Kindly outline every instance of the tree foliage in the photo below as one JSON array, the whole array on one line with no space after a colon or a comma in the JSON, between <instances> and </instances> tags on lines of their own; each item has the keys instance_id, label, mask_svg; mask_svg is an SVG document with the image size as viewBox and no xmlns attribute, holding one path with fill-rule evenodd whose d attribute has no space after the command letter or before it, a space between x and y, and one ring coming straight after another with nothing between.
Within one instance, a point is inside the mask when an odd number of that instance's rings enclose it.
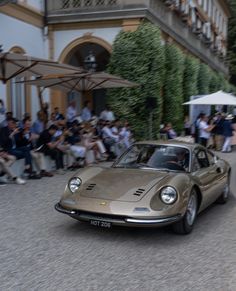
<instances>
[{"instance_id":1,"label":"tree foliage","mask_svg":"<svg viewBox=\"0 0 236 291\"><path fill-rule=\"evenodd\" d=\"M164 74L164 67L165 61L164 48L161 42L160 32L157 26L147 23L142 23L135 32L120 32L115 41L113 47L113 51L108 68L109 72L135 82L141 86L130 89L115 89L109 90L108 97L108 101L115 112L123 119L128 119L138 138L147 138L147 131L150 111L146 106L146 101L148 97L153 97L156 99L157 107L153 111L153 130L156 134L159 130L160 120L162 109L163 100L162 94L162 90Z\"/></svg>"}]
</instances>

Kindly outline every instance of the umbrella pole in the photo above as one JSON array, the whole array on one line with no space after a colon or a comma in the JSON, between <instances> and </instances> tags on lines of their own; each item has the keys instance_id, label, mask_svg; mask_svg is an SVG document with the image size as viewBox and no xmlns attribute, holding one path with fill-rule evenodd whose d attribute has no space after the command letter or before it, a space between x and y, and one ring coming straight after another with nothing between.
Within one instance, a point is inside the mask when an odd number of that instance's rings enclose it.
<instances>
[{"instance_id":1,"label":"umbrella pole","mask_svg":"<svg viewBox=\"0 0 236 291\"><path fill-rule=\"evenodd\" d=\"M40 105L40 109L43 113L43 119L44 127L45 129L48 121L48 115L46 111L45 111L43 99L42 93L43 93L44 88L41 90L39 86L37 86L38 96Z\"/></svg>"},{"instance_id":2,"label":"umbrella pole","mask_svg":"<svg viewBox=\"0 0 236 291\"><path fill-rule=\"evenodd\" d=\"M39 86L37 86L38 98L39 98L40 110L43 110L43 98L42 94L43 90L41 90Z\"/></svg>"}]
</instances>

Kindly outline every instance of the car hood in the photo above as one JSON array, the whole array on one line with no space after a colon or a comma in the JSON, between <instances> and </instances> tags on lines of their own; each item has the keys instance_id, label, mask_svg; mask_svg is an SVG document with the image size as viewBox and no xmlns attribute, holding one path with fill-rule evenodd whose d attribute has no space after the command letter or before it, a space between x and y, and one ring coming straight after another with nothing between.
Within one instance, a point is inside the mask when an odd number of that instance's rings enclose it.
<instances>
[{"instance_id":1,"label":"car hood","mask_svg":"<svg viewBox=\"0 0 236 291\"><path fill-rule=\"evenodd\" d=\"M164 172L151 170L133 169L120 169L114 168L104 169L97 167L95 168L91 168L85 171L79 175L83 182L81 187L79 191L80 195L84 197L102 199L107 200L111 200L131 202L135 202L141 200L147 193L151 188L165 178L169 174Z\"/></svg>"}]
</instances>

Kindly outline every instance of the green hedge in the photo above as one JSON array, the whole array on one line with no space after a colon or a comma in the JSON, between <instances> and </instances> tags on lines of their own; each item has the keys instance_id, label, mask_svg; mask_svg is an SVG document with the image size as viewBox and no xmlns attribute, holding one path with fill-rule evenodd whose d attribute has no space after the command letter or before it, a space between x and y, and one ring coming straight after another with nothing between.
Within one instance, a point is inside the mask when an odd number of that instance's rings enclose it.
<instances>
[{"instance_id":1,"label":"green hedge","mask_svg":"<svg viewBox=\"0 0 236 291\"><path fill-rule=\"evenodd\" d=\"M149 138L149 133L148 131L150 111L146 106L146 101L148 97L155 97L157 106L153 111L153 137L155 138L159 130L160 122L171 122L179 134L183 128L184 114L188 114L188 107L181 104L188 101L190 96L211 93L221 90L228 92L236 91L235 87L228 82L223 75L210 69L210 67L191 56L185 56L181 50L174 44L169 44L163 45L161 41L160 31L158 27L148 22L143 22L135 32L127 32L121 31L115 39L108 69L109 72L139 84L139 87L124 89L110 89L107 96L108 102L116 115L122 119L127 119L130 123L134 131L136 138L141 139Z\"/></svg>"},{"instance_id":2,"label":"green hedge","mask_svg":"<svg viewBox=\"0 0 236 291\"><path fill-rule=\"evenodd\" d=\"M108 91L108 100L112 108L121 119L128 119L135 132L137 138L143 139L148 137L148 126L150 110L146 109L146 101L148 97L154 97L156 100L157 108L153 109L153 126L154 138L159 130L161 118L163 100L162 93L165 60L164 49L163 45L161 43L160 31L156 26L149 23L144 23L134 32L120 32L115 41L113 47L113 51L108 68L109 72L115 74L132 81L136 82L140 86L130 89L113 89Z\"/></svg>"},{"instance_id":3,"label":"green hedge","mask_svg":"<svg viewBox=\"0 0 236 291\"><path fill-rule=\"evenodd\" d=\"M172 44L166 44L166 75L164 85L164 102L163 111L164 115L163 118L163 122L171 122L175 129L179 132L181 132L183 128L184 111L182 103L184 102L183 95L183 81L184 63L185 57L181 50Z\"/></svg>"}]
</instances>

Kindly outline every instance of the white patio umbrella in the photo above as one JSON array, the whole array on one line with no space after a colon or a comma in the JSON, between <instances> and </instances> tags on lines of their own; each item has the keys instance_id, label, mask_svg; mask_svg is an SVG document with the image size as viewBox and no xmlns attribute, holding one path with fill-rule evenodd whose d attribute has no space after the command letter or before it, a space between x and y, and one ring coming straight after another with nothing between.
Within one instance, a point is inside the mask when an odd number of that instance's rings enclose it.
<instances>
[{"instance_id":1,"label":"white patio umbrella","mask_svg":"<svg viewBox=\"0 0 236 291\"><path fill-rule=\"evenodd\" d=\"M232 105L236 106L236 97L230 93L227 93L223 91L219 91L208 95L205 95L201 97L188 102L183 103L183 105Z\"/></svg>"},{"instance_id":2,"label":"white patio umbrella","mask_svg":"<svg viewBox=\"0 0 236 291\"><path fill-rule=\"evenodd\" d=\"M0 55L0 80L5 84L9 80L16 77L26 77L28 78L34 76L36 77L39 76L51 74L71 74L83 72L83 69L65 64L61 64L57 62L49 60L33 57L32 56L13 53L7 52L2 52Z\"/></svg>"}]
</instances>

